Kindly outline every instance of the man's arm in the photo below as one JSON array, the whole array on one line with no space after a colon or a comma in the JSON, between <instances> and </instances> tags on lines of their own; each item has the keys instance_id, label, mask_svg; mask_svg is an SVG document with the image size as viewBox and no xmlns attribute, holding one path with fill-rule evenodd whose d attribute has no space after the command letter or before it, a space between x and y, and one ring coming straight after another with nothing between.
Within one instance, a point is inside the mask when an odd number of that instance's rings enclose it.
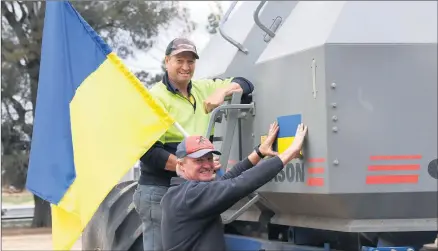
<instances>
[{"instance_id":1,"label":"man's arm","mask_svg":"<svg viewBox=\"0 0 438 251\"><path fill-rule=\"evenodd\" d=\"M158 141L140 158L141 162L146 165L164 169L170 171L174 171L176 170L176 166L177 160L176 156L170 153L164 149L164 146L162 142Z\"/></svg>"},{"instance_id":2,"label":"man's arm","mask_svg":"<svg viewBox=\"0 0 438 251\"><path fill-rule=\"evenodd\" d=\"M163 169L170 171L176 171L176 156L172 154L164 148L165 139L164 134L160 139L156 141L148 151L144 153L140 160L144 165L150 166L154 168ZM152 88L150 91L154 98L156 103L162 107L167 112L167 108L163 99L159 93L153 91L159 90Z\"/></svg>"},{"instance_id":3,"label":"man's arm","mask_svg":"<svg viewBox=\"0 0 438 251\"><path fill-rule=\"evenodd\" d=\"M283 167L285 165L279 157L273 157L242 173L237 177L224 180L220 180L208 182L200 182L189 188L186 193L185 199L186 203L192 214L200 217L204 217L210 215L219 214L225 211L234 204L252 192L256 190L274 178Z\"/></svg>"},{"instance_id":4,"label":"man's arm","mask_svg":"<svg viewBox=\"0 0 438 251\"><path fill-rule=\"evenodd\" d=\"M187 206L193 214L200 217L222 213L241 199L273 179L282 168L293 159L299 157L302 146L308 128L301 124L297 128L294 140L290 146L282 153L263 162L257 164L256 166L245 171L235 178L206 182L199 182L187 189L185 198ZM277 133L273 133L277 130L274 122L270 129L271 135L268 137L272 137Z\"/></svg>"},{"instance_id":5,"label":"man's arm","mask_svg":"<svg viewBox=\"0 0 438 251\"><path fill-rule=\"evenodd\" d=\"M239 176L243 172L256 165L257 165L261 158L254 149L249 156L245 159L236 164L234 167L221 177L222 180L233 178ZM258 148L259 151L262 156L274 156L278 154L272 150L272 145L276 138L279 128L277 122L273 122L270 126L266 140L262 143L260 145Z\"/></svg>"},{"instance_id":6,"label":"man's arm","mask_svg":"<svg viewBox=\"0 0 438 251\"><path fill-rule=\"evenodd\" d=\"M215 108L222 104L226 97L231 95L235 92L242 92L242 95L246 95L253 92L254 88L253 84L248 80L242 77L236 77L227 79L224 80L216 79L207 83L206 84L207 89L206 91L207 97L204 101L204 108L207 113L211 112Z\"/></svg>"},{"instance_id":7,"label":"man's arm","mask_svg":"<svg viewBox=\"0 0 438 251\"><path fill-rule=\"evenodd\" d=\"M247 157L247 158L239 162L232 168L221 177L221 180L229 179L234 178L240 175L240 174L256 165L261 159L258 154L254 151ZM262 149L262 154L266 155L266 154ZM269 147L270 149L270 144Z\"/></svg>"},{"instance_id":8,"label":"man's arm","mask_svg":"<svg viewBox=\"0 0 438 251\"><path fill-rule=\"evenodd\" d=\"M252 93L254 89L254 85L247 79L242 77L234 77L232 80L232 84L238 84L243 92L242 94L245 95ZM232 92L227 95L227 96L232 94Z\"/></svg>"},{"instance_id":9,"label":"man's arm","mask_svg":"<svg viewBox=\"0 0 438 251\"><path fill-rule=\"evenodd\" d=\"M254 85L248 79L241 77L231 77L233 78L221 79L217 78L215 79L209 80L202 84L207 88L207 96L211 95L217 91L223 92L224 91L226 95L224 96L228 96L230 95L235 91L240 91L244 92L241 94L246 95L252 93L254 89Z\"/></svg>"},{"instance_id":10,"label":"man's arm","mask_svg":"<svg viewBox=\"0 0 438 251\"><path fill-rule=\"evenodd\" d=\"M240 161L222 176L219 180L224 180L234 178L238 176L243 172L253 167L253 165L248 159L248 158L243 159L245 160Z\"/></svg>"},{"instance_id":11,"label":"man's arm","mask_svg":"<svg viewBox=\"0 0 438 251\"><path fill-rule=\"evenodd\" d=\"M236 77L232 79L230 84L225 86L221 88L216 89L213 95L217 94L215 93L220 93L226 97L231 95L235 92L242 92L242 95L246 95L251 93L254 89L254 87L252 83L248 80L242 77Z\"/></svg>"}]
</instances>

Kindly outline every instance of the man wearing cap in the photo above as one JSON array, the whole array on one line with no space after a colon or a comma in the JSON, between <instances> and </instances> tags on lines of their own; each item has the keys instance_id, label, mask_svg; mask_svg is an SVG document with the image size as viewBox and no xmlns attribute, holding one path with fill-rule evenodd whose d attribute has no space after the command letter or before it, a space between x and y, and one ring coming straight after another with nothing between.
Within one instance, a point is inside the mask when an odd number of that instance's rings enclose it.
<instances>
[{"instance_id":1,"label":"man wearing cap","mask_svg":"<svg viewBox=\"0 0 438 251\"><path fill-rule=\"evenodd\" d=\"M150 92L158 103L191 135L202 135L206 132L212 110L222 104L225 98L235 92L242 92L243 99L253 91L254 87L250 81L242 77L235 77L224 79L207 79L193 80L192 77L194 73L196 62L199 58L195 44L184 38L177 38L170 42L166 50L165 62L166 70L162 80L151 88ZM177 176L175 171L177 160L175 153L177 146L183 139L183 135L175 128L171 127L141 158L141 172L137 188L133 196L134 205L143 223L143 238L144 250L162 250L161 221L162 215L160 201L170 185L170 179ZM221 165L217 163L217 169Z\"/></svg>"},{"instance_id":2,"label":"man wearing cap","mask_svg":"<svg viewBox=\"0 0 438 251\"><path fill-rule=\"evenodd\" d=\"M305 136L308 128L301 123L297 128L294 140L287 150L280 154L276 154L271 148L278 131L278 127L275 122L271 126L266 140L260 145L245 159L236 164L233 168L221 177L215 179L214 172L213 154L221 155L207 139L199 136L189 136L183 142L179 144L176 153L178 160L177 172L180 177L171 178L171 186L163 198L161 204L163 211L162 228L163 244L164 250L169 251L183 250L187 251L194 250L226 250L221 214L237 202L271 180L280 172L283 167L293 159L299 157ZM272 157L262 162L258 162L265 156Z\"/></svg>"}]
</instances>

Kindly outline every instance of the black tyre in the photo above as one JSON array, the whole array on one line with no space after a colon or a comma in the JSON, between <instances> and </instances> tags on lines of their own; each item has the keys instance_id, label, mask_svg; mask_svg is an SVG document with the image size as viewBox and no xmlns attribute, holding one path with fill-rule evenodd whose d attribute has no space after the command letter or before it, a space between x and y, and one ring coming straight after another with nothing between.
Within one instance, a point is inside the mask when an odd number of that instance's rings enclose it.
<instances>
[{"instance_id":1,"label":"black tyre","mask_svg":"<svg viewBox=\"0 0 438 251\"><path fill-rule=\"evenodd\" d=\"M82 236L82 250L116 250L143 251L142 230L142 226L140 218L134 207L133 200L133 194L137 186L137 181L129 181L118 184L114 187L102 203L85 229Z\"/></svg>"}]
</instances>

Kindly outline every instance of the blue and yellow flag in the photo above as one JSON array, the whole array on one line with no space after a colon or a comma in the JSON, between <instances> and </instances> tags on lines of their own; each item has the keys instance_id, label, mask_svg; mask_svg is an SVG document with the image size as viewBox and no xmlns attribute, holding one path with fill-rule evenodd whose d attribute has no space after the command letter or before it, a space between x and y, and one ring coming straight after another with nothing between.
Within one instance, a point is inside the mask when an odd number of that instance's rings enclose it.
<instances>
[{"instance_id":1,"label":"blue and yellow flag","mask_svg":"<svg viewBox=\"0 0 438 251\"><path fill-rule=\"evenodd\" d=\"M102 201L110 191L136 162L151 146L175 121L157 104L144 86L124 65L108 46L82 18L69 2L55 1L47 1L43 37L38 91L30 158L26 188L52 205L52 229L54 250L69 250L76 241Z\"/></svg>"},{"instance_id":2,"label":"blue and yellow flag","mask_svg":"<svg viewBox=\"0 0 438 251\"><path fill-rule=\"evenodd\" d=\"M298 126L301 122L301 117L300 113L295 115L290 115L278 117L277 119L279 127L279 131L277 137L277 151L279 154L284 152L292 143L295 137L296 131Z\"/></svg>"}]
</instances>

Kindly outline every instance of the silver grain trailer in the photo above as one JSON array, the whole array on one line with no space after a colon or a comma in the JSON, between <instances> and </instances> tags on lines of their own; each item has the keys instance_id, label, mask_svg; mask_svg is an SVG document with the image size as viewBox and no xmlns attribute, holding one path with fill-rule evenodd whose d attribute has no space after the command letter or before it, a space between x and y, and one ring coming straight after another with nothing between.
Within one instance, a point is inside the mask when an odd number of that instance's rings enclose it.
<instances>
[{"instance_id":1,"label":"silver grain trailer","mask_svg":"<svg viewBox=\"0 0 438 251\"><path fill-rule=\"evenodd\" d=\"M287 124L299 120L309 126L309 135L303 151L303 159L289 163L277 177L254 193L232 207L223 216L229 250L420 250L436 250L437 226L437 190L438 186L437 141L437 1L431 1L273 1L233 2L222 21L219 34L215 35L201 54L195 78L211 77L244 76L253 82L256 89L251 98L242 104L238 95L212 113L211 123L208 131L215 127L216 144L223 152L221 160L224 169L247 155L262 139L270 122L278 119L281 129L276 149L281 150L283 142L290 142L292 135L287 133ZM132 195L136 185L136 181L127 181L114 188L96 213L83 235L83 249L122 250L142 250L141 222L132 204Z\"/></svg>"}]
</instances>

